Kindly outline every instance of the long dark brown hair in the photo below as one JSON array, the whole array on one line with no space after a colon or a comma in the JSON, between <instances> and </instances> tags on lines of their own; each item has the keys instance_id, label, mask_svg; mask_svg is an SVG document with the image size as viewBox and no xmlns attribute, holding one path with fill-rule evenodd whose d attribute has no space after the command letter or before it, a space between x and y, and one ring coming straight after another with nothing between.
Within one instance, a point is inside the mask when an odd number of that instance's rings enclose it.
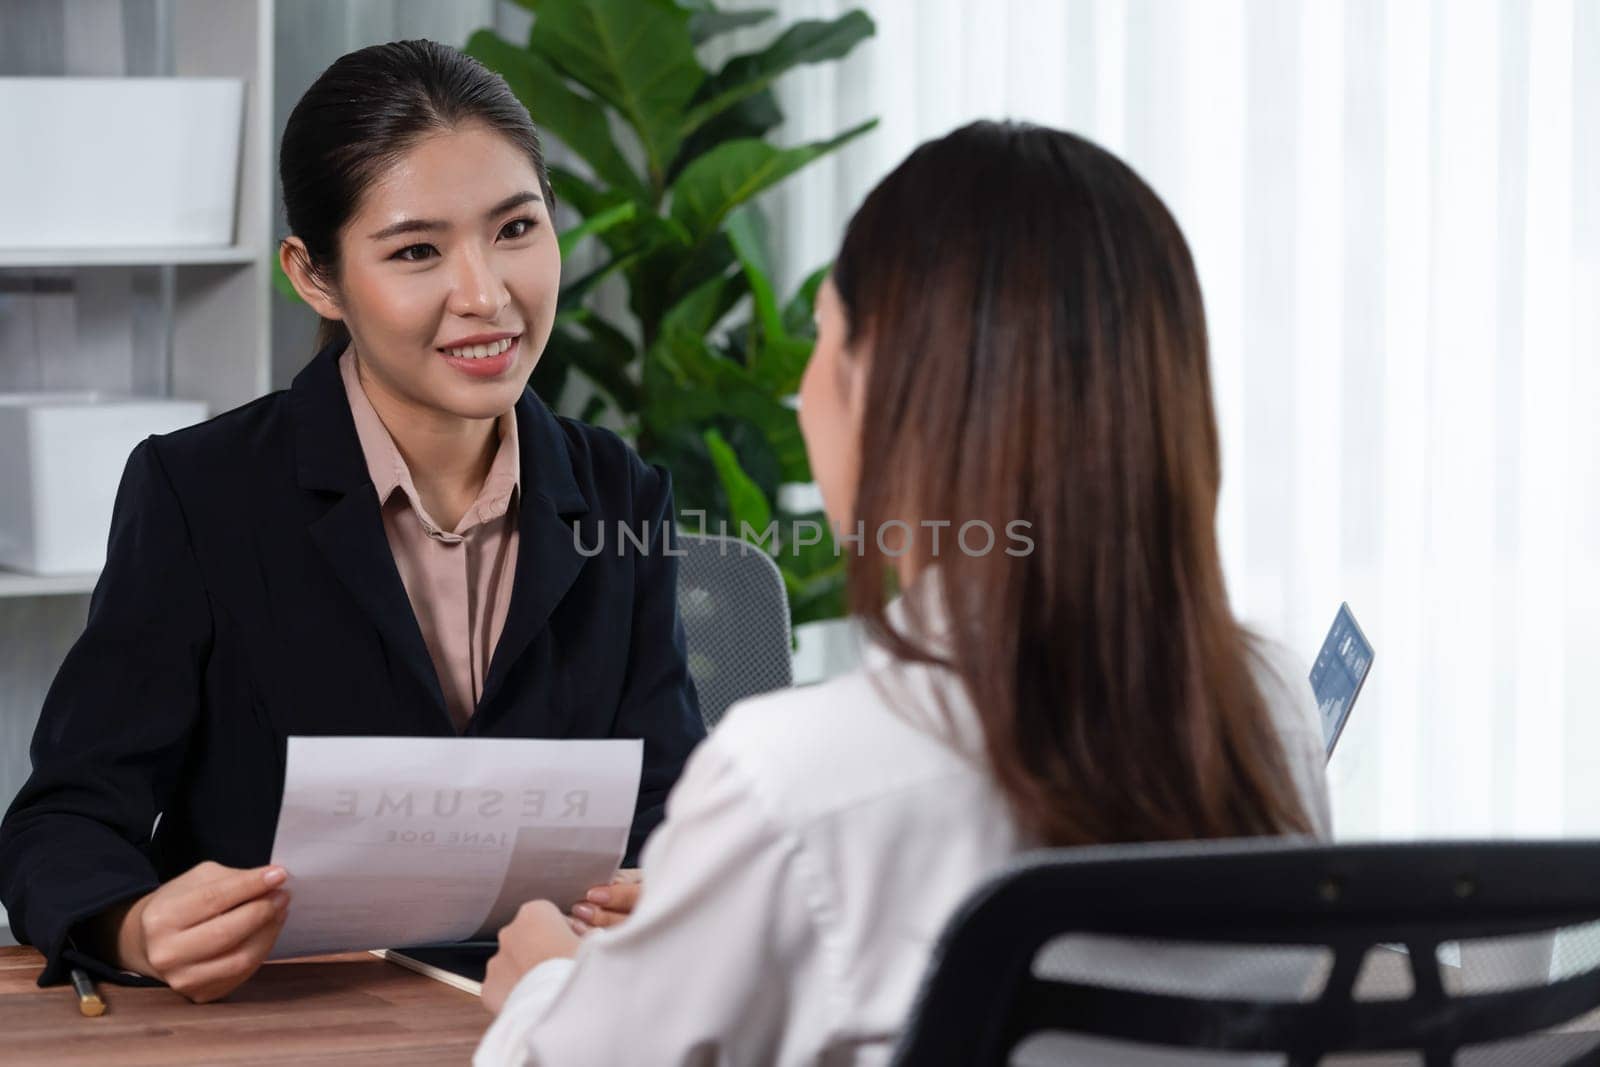
<instances>
[{"instance_id":1,"label":"long dark brown hair","mask_svg":"<svg viewBox=\"0 0 1600 1067\"><path fill-rule=\"evenodd\" d=\"M1210 838L1309 831L1309 823L1253 667L1257 652L1229 606L1214 532L1221 463L1209 381L1206 325L1193 261L1179 227L1154 192L1124 162L1078 136L1039 127L982 122L919 147L873 190L850 222L832 277L848 317L850 350L869 352L855 517L868 532L850 563L849 602L871 635L904 661L944 663L960 679L980 718L992 770L1024 829L1047 845ZM883 600L891 564L873 531L913 515L918 522L948 522L936 561L948 642L941 651L890 623ZM990 552L977 526L963 549L952 535L972 521L986 523L997 539ZM1003 532L1021 519L1032 550ZM914 543L926 563L928 525ZM891 554L905 541L898 534L885 538Z\"/></svg>"}]
</instances>

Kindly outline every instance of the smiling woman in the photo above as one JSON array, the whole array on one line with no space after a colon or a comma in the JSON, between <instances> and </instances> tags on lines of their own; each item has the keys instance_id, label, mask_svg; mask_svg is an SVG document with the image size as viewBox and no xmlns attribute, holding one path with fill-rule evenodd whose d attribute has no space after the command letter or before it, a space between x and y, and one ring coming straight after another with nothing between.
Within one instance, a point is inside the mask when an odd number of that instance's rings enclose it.
<instances>
[{"instance_id":1,"label":"smiling woman","mask_svg":"<svg viewBox=\"0 0 1600 1067\"><path fill-rule=\"evenodd\" d=\"M677 615L670 479L608 432L552 415L526 385L552 331L561 272L551 193L535 127L501 78L447 46L412 40L363 49L337 60L304 95L286 125L279 163L290 229L279 259L294 287L323 319L323 346L289 388L178 434L148 439L130 457L117 502L108 559L85 630L51 687L33 749L34 772L0 827L0 893L18 936L47 954L46 982L84 966L114 981L161 980L195 1001L227 995L268 956L291 904L294 872L261 866L270 858L289 735L640 738L646 743L629 857L661 819L666 796L703 733ZM575 547L609 524L665 528L669 544L587 557Z\"/></svg>"},{"instance_id":2,"label":"smiling woman","mask_svg":"<svg viewBox=\"0 0 1600 1067\"><path fill-rule=\"evenodd\" d=\"M322 187L291 187L287 174L317 165L299 154L311 138L291 140L293 118L285 139L282 167L291 226L297 230L279 249L283 268L299 293L323 318L326 335L335 342L347 339L361 387L411 469L426 512L452 529L471 506L494 454L494 420L511 409L527 383L552 328L560 282L560 257L548 209L548 183L535 141L518 144L481 119L468 115L443 128L382 131L392 141L412 140L404 155L372 179L337 238L312 231L321 214L300 209L299 196L324 197ZM296 221L308 215L303 233Z\"/></svg>"}]
</instances>

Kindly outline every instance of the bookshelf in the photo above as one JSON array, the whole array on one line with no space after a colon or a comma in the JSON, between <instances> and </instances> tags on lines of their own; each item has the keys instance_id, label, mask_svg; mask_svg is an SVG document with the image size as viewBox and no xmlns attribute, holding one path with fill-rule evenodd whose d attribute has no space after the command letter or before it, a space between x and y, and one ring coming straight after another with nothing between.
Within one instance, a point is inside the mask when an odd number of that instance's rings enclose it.
<instances>
[{"instance_id":1,"label":"bookshelf","mask_svg":"<svg viewBox=\"0 0 1600 1067\"><path fill-rule=\"evenodd\" d=\"M78 343L68 352L51 355L51 372L59 383L202 400L213 414L228 410L267 392L271 385L270 306L271 296L274 0L104 0L97 2L0 4L0 76L221 77L244 79L246 95L233 243L215 248L180 247L21 249L0 247L0 292L26 292L39 278L74 296ZM83 624L96 575L38 576L0 570L0 805L8 805L28 774L28 746L48 685ZM0 347L0 388L16 391L27 377L5 363L21 357ZM0 911L0 944L8 939L4 915Z\"/></svg>"}]
</instances>

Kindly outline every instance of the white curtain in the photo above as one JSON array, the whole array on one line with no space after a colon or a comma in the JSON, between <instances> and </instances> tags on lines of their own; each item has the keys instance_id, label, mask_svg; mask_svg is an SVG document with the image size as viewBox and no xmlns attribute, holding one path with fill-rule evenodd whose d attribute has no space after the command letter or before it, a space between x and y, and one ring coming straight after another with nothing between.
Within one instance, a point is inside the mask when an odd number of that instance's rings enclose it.
<instances>
[{"instance_id":1,"label":"white curtain","mask_svg":"<svg viewBox=\"0 0 1600 1067\"><path fill-rule=\"evenodd\" d=\"M1194 249L1206 295L1226 469L1220 523L1231 588L1239 615L1312 659L1340 601L1347 599L1377 648L1376 666L1330 768L1340 837L1600 834L1600 456L1594 417L1600 402L1600 5L1592 0L1151 0L759 0L788 20L867 9L879 30L844 63L802 70L781 82L785 144L824 138L870 115L882 119L877 131L790 182L771 199L786 286L831 257L851 209L914 145L980 116L1024 119L1078 131L1124 156L1173 208ZM746 30L723 51L758 46L771 32Z\"/></svg>"}]
</instances>

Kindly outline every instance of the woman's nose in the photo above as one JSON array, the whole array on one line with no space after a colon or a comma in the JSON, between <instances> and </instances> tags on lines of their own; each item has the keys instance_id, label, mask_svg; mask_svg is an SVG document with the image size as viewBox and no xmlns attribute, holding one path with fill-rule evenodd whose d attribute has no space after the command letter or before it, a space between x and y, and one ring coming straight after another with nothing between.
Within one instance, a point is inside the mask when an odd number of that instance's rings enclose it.
<instances>
[{"instance_id":1,"label":"woman's nose","mask_svg":"<svg viewBox=\"0 0 1600 1067\"><path fill-rule=\"evenodd\" d=\"M494 318L506 304L509 298L508 289L490 261L480 250L466 249L461 253L456 265L448 308L454 314L471 317Z\"/></svg>"}]
</instances>

